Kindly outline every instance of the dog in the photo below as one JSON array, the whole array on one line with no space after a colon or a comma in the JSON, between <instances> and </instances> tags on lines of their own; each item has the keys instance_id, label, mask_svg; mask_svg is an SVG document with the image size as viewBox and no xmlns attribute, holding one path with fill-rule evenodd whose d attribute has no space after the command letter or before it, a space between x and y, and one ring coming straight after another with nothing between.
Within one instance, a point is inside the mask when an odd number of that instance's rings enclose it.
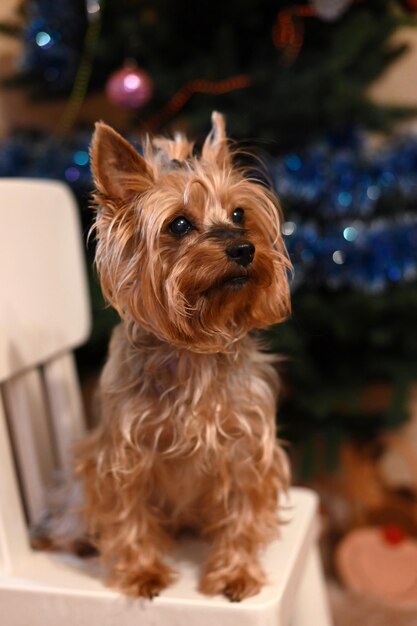
<instances>
[{"instance_id":1,"label":"dog","mask_svg":"<svg viewBox=\"0 0 417 626\"><path fill-rule=\"evenodd\" d=\"M253 331L283 321L290 315L289 273L291 266L280 232L281 211L275 194L236 162L236 154L226 136L224 116L214 111L211 130L197 157L192 143L183 135L148 138L143 144L143 156L109 126L98 122L91 144L91 162L95 188L93 203L95 208L96 264L104 296L119 314L122 321L114 330L99 387L100 423L79 446L74 470L83 490L83 515L89 538L96 545L108 575L108 583L128 595L154 598L175 579L175 571L163 561L179 530L189 527L210 542L210 553L202 571L198 589L207 595L223 594L234 602L258 593L267 578L259 562L259 550L278 534L277 495L288 487L289 474L286 456L276 439L275 413L279 382L272 356L263 352Z\"/></svg>"}]
</instances>

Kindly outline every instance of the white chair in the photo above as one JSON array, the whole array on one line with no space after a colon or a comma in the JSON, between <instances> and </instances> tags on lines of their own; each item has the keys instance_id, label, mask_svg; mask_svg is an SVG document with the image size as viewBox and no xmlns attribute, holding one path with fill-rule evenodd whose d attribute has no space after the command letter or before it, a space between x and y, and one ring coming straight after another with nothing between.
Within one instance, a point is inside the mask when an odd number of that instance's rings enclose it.
<instances>
[{"instance_id":1,"label":"white chair","mask_svg":"<svg viewBox=\"0 0 417 626\"><path fill-rule=\"evenodd\" d=\"M102 585L99 564L94 559L84 560L68 555L32 551L29 545L27 524L38 522L45 505L45 486L53 469L69 470L71 463L68 444L84 432L84 420L72 350L86 340L91 326L80 229L74 200L64 185L54 182L2 179L0 183L0 554L0 622L3 626L183 626L331 626L316 543L317 531L316 517L317 497L306 489L291 489L287 518L291 521L282 528L282 538L269 546L262 557L271 582L258 595L239 604L232 604L222 597L208 598L196 592L197 576L206 546L197 540L183 540L173 558L180 575L176 583L152 601L128 599Z\"/></svg>"}]
</instances>

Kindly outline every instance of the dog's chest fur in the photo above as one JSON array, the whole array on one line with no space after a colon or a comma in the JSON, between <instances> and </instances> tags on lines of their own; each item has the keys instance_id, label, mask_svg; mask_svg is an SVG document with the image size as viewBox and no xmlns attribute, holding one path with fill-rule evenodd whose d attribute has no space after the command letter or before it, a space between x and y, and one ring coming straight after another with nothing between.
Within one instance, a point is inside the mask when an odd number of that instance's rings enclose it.
<instances>
[{"instance_id":1,"label":"dog's chest fur","mask_svg":"<svg viewBox=\"0 0 417 626\"><path fill-rule=\"evenodd\" d=\"M103 400L114 405L114 412L106 410L106 415L123 414L123 419L111 426L119 428L126 442L133 442L138 449L144 449L163 458L185 458L201 452L208 459L221 454L223 450L249 439L263 437L265 429L270 430L273 418L277 387L277 376L268 356L259 352L253 338L245 337L231 354L198 354L176 349L164 343L142 337L136 346L129 344L123 323L115 329L111 343L109 359L103 372L102 383ZM265 403L270 409L265 416ZM125 382L120 389L120 380ZM124 410L119 411L121 403Z\"/></svg>"}]
</instances>

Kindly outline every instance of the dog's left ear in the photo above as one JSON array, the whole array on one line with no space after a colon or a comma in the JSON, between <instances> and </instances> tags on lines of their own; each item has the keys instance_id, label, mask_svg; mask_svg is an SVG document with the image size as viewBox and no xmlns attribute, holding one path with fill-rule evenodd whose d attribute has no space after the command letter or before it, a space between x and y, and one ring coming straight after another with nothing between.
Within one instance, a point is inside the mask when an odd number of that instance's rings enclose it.
<instances>
[{"instance_id":1,"label":"dog's left ear","mask_svg":"<svg viewBox=\"0 0 417 626\"><path fill-rule=\"evenodd\" d=\"M153 175L147 163L125 139L109 126L102 122L97 122L90 149L91 166L95 185L102 195L116 201L126 202L149 188L153 180Z\"/></svg>"},{"instance_id":2,"label":"dog's left ear","mask_svg":"<svg viewBox=\"0 0 417 626\"><path fill-rule=\"evenodd\" d=\"M205 141L202 150L202 159L214 161L221 167L228 167L231 163L231 158L228 140L226 134L225 119L223 115L217 111L213 111L211 118L212 122L212 128Z\"/></svg>"}]
</instances>

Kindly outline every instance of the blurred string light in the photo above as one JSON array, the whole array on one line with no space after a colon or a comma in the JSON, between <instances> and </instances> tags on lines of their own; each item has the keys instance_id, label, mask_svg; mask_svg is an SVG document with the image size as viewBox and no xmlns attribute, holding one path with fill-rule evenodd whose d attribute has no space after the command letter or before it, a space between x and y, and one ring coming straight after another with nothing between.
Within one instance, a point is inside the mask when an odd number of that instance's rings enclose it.
<instances>
[{"instance_id":1,"label":"blurred string light","mask_svg":"<svg viewBox=\"0 0 417 626\"><path fill-rule=\"evenodd\" d=\"M370 153L365 138L355 133L355 140L339 145L329 138L308 146L294 158L293 152L271 161L269 167L286 216L281 228L296 272L292 288L326 287L332 289L353 289L374 293L393 285L417 279L417 136L398 138L377 153ZM80 198L86 199L92 187L88 149L91 137L90 133L76 133L67 138L17 133L0 144L0 176L15 176L59 179L66 181ZM343 193L349 193L353 200L348 204L345 198L339 196ZM393 210L399 206L402 210L393 215ZM130 137L134 144L137 137Z\"/></svg>"},{"instance_id":2,"label":"blurred string light","mask_svg":"<svg viewBox=\"0 0 417 626\"><path fill-rule=\"evenodd\" d=\"M78 150L73 154L73 159L75 164L81 166L87 165L89 162L89 155L87 151L85 150Z\"/></svg>"},{"instance_id":3,"label":"blurred string light","mask_svg":"<svg viewBox=\"0 0 417 626\"><path fill-rule=\"evenodd\" d=\"M99 0L87 0L86 3L86 7L88 19L91 21L93 21L97 18L99 14L101 9Z\"/></svg>"},{"instance_id":4,"label":"blurred string light","mask_svg":"<svg viewBox=\"0 0 417 626\"><path fill-rule=\"evenodd\" d=\"M345 261L345 256L342 250L337 250L333 253L332 258L333 262L339 265L343 264Z\"/></svg>"},{"instance_id":5,"label":"blurred string light","mask_svg":"<svg viewBox=\"0 0 417 626\"><path fill-rule=\"evenodd\" d=\"M358 234L358 230L353 226L350 226L343 229L343 236L346 241L353 241L357 238Z\"/></svg>"},{"instance_id":6,"label":"blurred string light","mask_svg":"<svg viewBox=\"0 0 417 626\"><path fill-rule=\"evenodd\" d=\"M44 31L40 31L36 34L35 39L36 43L40 48L44 48L47 49L52 45L54 44L54 41L49 33Z\"/></svg>"}]
</instances>

